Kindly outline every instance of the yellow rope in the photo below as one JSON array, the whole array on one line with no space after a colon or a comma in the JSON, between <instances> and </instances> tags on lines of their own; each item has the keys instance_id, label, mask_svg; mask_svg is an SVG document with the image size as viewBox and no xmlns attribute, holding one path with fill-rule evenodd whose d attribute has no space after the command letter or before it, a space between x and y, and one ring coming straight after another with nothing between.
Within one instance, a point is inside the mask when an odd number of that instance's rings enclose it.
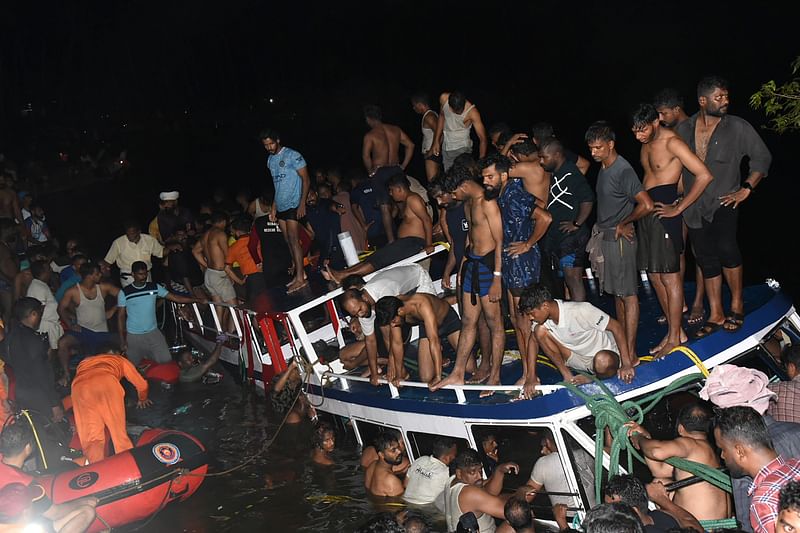
<instances>
[{"instance_id":1,"label":"yellow rope","mask_svg":"<svg viewBox=\"0 0 800 533\"><path fill-rule=\"evenodd\" d=\"M43 447L42 446L35 426L27 410L22 410L21 414L25 416L31 428L35 438L36 443L41 455L44 468L47 471L48 467Z\"/></svg>"},{"instance_id":2,"label":"yellow rope","mask_svg":"<svg viewBox=\"0 0 800 533\"><path fill-rule=\"evenodd\" d=\"M692 350L685 346L679 345L670 351L668 355L677 352L683 353L687 357L691 360L704 376L705 377L709 377L709 371L697 354Z\"/></svg>"}]
</instances>

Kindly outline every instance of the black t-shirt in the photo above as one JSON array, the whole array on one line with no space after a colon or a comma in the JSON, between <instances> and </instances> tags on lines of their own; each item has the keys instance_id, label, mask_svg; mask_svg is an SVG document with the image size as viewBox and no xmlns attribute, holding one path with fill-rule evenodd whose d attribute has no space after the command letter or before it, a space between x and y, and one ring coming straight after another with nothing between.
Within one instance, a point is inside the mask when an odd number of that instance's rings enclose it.
<instances>
[{"instance_id":1,"label":"black t-shirt","mask_svg":"<svg viewBox=\"0 0 800 533\"><path fill-rule=\"evenodd\" d=\"M201 286L204 282L204 277L201 269L190 250L176 250L171 252L168 259L170 280L183 285L184 278L188 278L192 286Z\"/></svg>"},{"instance_id":2,"label":"black t-shirt","mask_svg":"<svg viewBox=\"0 0 800 533\"><path fill-rule=\"evenodd\" d=\"M257 219L254 223L255 232L258 236L261 246L262 264L263 274L268 287L280 286L288 280L288 270L292 264L291 254L283 234L278 223L269 221L269 217L264 216Z\"/></svg>"},{"instance_id":3,"label":"black t-shirt","mask_svg":"<svg viewBox=\"0 0 800 533\"><path fill-rule=\"evenodd\" d=\"M645 531L648 533L666 533L670 530L680 528L680 526L675 518L665 512L658 510L649 511L649 516L653 519L654 524L645 526Z\"/></svg>"},{"instance_id":4,"label":"black t-shirt","mask_svg":"<svg viewBox=\"0 0 800 533\"><path fill-rule=\"evenodd\" d=\"M162 240L166 240L172 236L177 230L188 230L194 223L194 219L190 211L184 207L179 206L173 211L160 211L157 216L159 230Z\"/></svg>"},{"instance_id":5,"label":"black t-shirt","mask_svg":"<svg viewBox=\"0 0 800 533\"><path fill-rule=\"evenodd\" d=\"M466 241L469 231L469 225L466 217L464 204L461 203L453 207L446 209L446 219L447 225L450 235L453 240L453 250L456 260L456 269L464 255Z\"/></svg>"},{"instance_id":6,"label":"black t-shirt","mask_svg":"<svg viewBox=\"0 0 800 533\"><path fill-rule=\"evenodd\" d=\"M320 256L320 260L329 259L338 259L342 254L339 244L338 235L341 231L341 219L339 214L331 210L333 203L331 200L320 198L316 206L307 206L306 214L306 218L313 230L315 235L314 239L319 248Z\"/></svg>"},{"instance_id":7,"label":"black t-shirt","mask_svg":"<svg viewBox=\"0 0 800 533\"><path fill-rule=\"evenodd\" d=\"M350 194L351 202L359 206L363 213L367 223L373 222L368 229L368 236L373 237L384 233L382 218L379 206L379 196L375 188L375 183L371 180L366 180L354 187Z\"/></svg>"}]
</instances>

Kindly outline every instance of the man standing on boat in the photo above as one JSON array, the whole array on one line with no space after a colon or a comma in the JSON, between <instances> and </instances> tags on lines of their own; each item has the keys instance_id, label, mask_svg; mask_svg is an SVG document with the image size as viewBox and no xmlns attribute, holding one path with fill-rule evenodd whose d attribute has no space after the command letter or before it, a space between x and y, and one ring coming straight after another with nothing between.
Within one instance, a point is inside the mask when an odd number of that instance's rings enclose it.
<instances>
[{"instance_id":1,"label":"man standing on boat","mask_svg":"<svg viewBox=\"0 0 800 533\"><path fill-rule=\"evenodd\" d=\"M501 211L503 227L503 242L502 281L508 292L509 309L523 363L523 374L517 384L526 386L525 396L530 398L536 382L528 382L529 367L536 364L537 350L528 357L527 349L530 333L529 320L518 311L519 297L524 289L539 281L541 260L541 256L538 243L545 234L552 220L552 216L545 210L536 206L536 198L525 190L524 181L510 178L511 161L507 157L497 154L493 154L480 161L486 198L496 198Z\"/></svg>"},{"instance_id":2,"label":"man standing on boat","mask_svg":"<svg viewBox=\"0 0 800 533\"><path fill-rule=\"evenodd\" d=\"M479 158L485 157L488 147L488 137L477 107L471 102L459 91L448 92L442 93L439 98L440 108L436 129L432 146L432 153L436 156L441 155L445 173L449 170L458 156L464 153L472 153L473 146L470 135L473 128L479 140Z\"/></svg>"},{"instance_id":3,"label":"man standing on boat","mask_svg":"<svg viewBox=\"0 0 800 533\"><path fill-rule=\"evenodd\" d=\"M739 331L744 320L742 256L737 243L738 207L753 194L759 183L768 173L772 157L767 147L755 129L746 120L727 114L730 101L727 80L713 76L700 80L697 90L699 112L677 126L676 131L708 167L715 179L703 192L700 198L683 213L705 281L705 286L710 308L709 318L697 333L697 337L705 337L721 328L731 332ZM730 314L724 314L722 298L722 275L731 290ZM741 180L740 165L744 157L748 157L749 173L745 181ZM690 170L683 174L685 187L691 188L697 178Z\"/></svg>"},{"instance_id":4,"label":"man standing on boat","mask_svg":"<svg viewBox=\"0 0 800 533\"><path fill-rule=\"evenodd\" d=\"M636 422L630 422L626 424L631 441L644 455L654 479L667 483L692 477L690 473L673 467L663 461L675 457L682 458L714 468L720 468L720 463L716 451L709 441L709 435L713 420L713 413L707 408L697 403L686 406L679 412L676 421L677 438L670 440L654 440L649 432ZM727 493L705 481L675 490L672 500L675 504L685 509L699 520L716 520L728 518L732 512L730 499Z\"/></svg>"},{"instance_id":5,"label":"man standing on boat","mask_svg":"<svg viewBox=\"0 0 800 533\"><path fill-rule=\"evenodd\" d=\"M547 287L542 284L536 284L522 292L519 304L520 312L527 315L532 323L534 339L557 368L566 382L578 385L589 382L584 375L574 376L570 369L592 372L602 379L616 375L628 384L633 378L635 373L627 347L624 329L618 321L588 302L568 302L553 299Z\"/></svg>"},{"instance_id":6,"label":"man standing on boat","mask_svg":"<svg viewBox=\"0 0 800 533\"><path fill-rule=\"evenodd\" d=\"M463 297L462 312L462 329L458 345L455 365L449 376L433 386L430 390L436 390L449 385L459 385L464 383L467 364L476 340L478 323L482 311L490 329L492 341L491 353L482 355L481 366L473 379L478 380L488 378L488 385L500 385L500 371L505 343L505 335L501 305L502 289L502 254L503 228L500 210L496 201L486 199L483 178L466 167L454 164L443 185L444 189L453 193L456 199L465 202L465 213L468 219L470 248L464 257L462 276Z\"/></svg>"},{"instance_id":7,"label":"man standing on boat","mask_svg":"<svg viewBox=\"0 0 800 533\"><path fill-rule=\"evenodd\" d=\"M425 94L419 93L412 96L411 101L412 107L415 112L421 116L422 145L421 149L425 162L425 169L427 181L430 183L440 170L442 161L441 155L434 155L432 150L433 142L438 121L438 114L430 108L429 97Z\"/></svg>"},{"instance_id":8,"label":"man standing on boat","mask_svg":"<svg viewBox=\"0 0 800 533\"><path fill-rule=\"evenodd\" d=\"M388 243L394 242L393 222L391 212L391 199L388 192L388 180L393 176L399 173L404 175L405 171L413 156L415 145L404 131L396 125L382 123L382 111L377 105L365 105L363 111L366 122L371 129L364 137L362 143L362 161L374 184L381 212L381 216ZM404 149L404 157L401 164L399 158L400 144Z\"/></svg>"},{"instance_id":9,"label":"man standing on boat","mask_svg":"<svg viewBox=\"0 0 800 533\"><path fill-rule=\"evenodd\" d=\"M661 127L659 114L652 104L641 104L632 116L632 130L635 136L642 144L640 158L644 172L643 187L655 204L654 212L640 219L638 225L640 238L639 247L639 265L647 270L668 323L668 334L651 352L656 358L663 357L675 347L687 340L681 324L684 301L681 255L683 250L682 213L696 201L713 179L708 169L681 138L674 131ZM684 167L697 177L692 186L679 198L678 186Z\"/></svg>"},{"instance_id":10,"label":"man standing on boat","mask_svg":"<svg viewBox=\"0 0 800 533\"><path fill-rule=\"evenodd\" d=\"M391 268L377 274L367 283L358 276L349 276L343 280L344 293L338 299L339 306L352 317L358 318L359 327L365 338L365 343L370 373L370 382L374 385L378 385L379 374L378 369L378 342L375 330L376 314L374 308L376 302L385 296L396 296L413 291L435 295L435 289L427 271L417 264L411 264ZM396 369L390 360L386 378L392 381L403 375L403 369ZM384 340L389 341L388 327L381 328Z\"/></svg>"}]
</instances>

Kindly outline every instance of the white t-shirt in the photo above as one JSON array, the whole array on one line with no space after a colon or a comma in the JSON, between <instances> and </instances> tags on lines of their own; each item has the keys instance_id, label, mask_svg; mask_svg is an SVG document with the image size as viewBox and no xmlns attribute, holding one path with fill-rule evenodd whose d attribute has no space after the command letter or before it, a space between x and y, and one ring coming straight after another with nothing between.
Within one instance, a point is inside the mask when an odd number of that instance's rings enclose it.
<instances>
[{"instance_id":1,"label":"white t-shirt","mask_svg":"<svg viewBox=\"0 0 800 533\"><path fill-rule=\"evenodd\" d=\"M406 475L408 481L403 498L409 503L422 505L436 502L438 499L443 508L443 493L449 481L449 467L433 456L424 456L415 460L410 466Z\"/></svg>"},{"instance_id":2,"label":"white t-shirt","mask_svg":"<svg viewBox=\"0 0 800 533\"><path fill-rule=\"evenodd\" d=\"M549 492L571 492L558 452L555 452L539 458L533 468L530 477L531 481L542 486ZM560 503L576 508L579 504L577 498L570 496L564 496L548 495L553 506Z\"/></svg>"},{"instance_id":3,"label":"white t-shirt","mask_svg":"<svg viewBox=\"0 0 800 533\"><path fill-rule=\"evenodd\" d=\"M569 367L580 370L593 371L593 359L597 352L603 350L609 350L619 353L618 347L611 333L606 330L610 316L590 303L586 302L565 302L559 299L555 300L559 308L559 322L557 323L549 319L543 325L559 343L571 351L571 355L566 362Z\"/></svg>"},{"instance_id":4,"label":"white t-shirt","mask_svg":"<svg viewBox=\"0 0 800 533\"><path fill-rule=\"evenodd\" d=\"M385 296L397 296L408 293L416 289L416 292L436 295L431 278L427 271L417 263L408 265L398 266L379 273L366 283L364 289L375 302ZM359 319L364 335L374 335L376 314L373 307L371 314L367 317Z\"/></svg>"}]
</instances>

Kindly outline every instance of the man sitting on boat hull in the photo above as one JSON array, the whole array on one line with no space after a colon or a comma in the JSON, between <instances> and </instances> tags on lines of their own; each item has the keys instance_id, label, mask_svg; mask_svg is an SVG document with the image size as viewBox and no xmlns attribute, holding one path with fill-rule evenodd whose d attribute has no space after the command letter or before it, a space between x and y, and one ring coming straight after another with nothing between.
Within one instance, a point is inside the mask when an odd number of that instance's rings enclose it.
<instances>
[{"instance_id":1,"label":"man sitting on boat hull","mask_svg":"<svg viewBox=\"0 0 800 533\"><path fill-rule=\"evenodd\" d=\"M420 380L432 385L442 379L442 353L441 340L446 337L451 346L457 347L462 324L458 314L447 302L433 295L420 293L410 295L385 296L376 303L377 325L382 326L392 326L390 330L390 356L395 359L395 369L403 369L404 344L400 325L404 324L420 325L418 359Z\"/></svg>"},{"instance_id":2,"label":"man sitting on boat hull","mask_svg":"<svg viewBox=\"0 0 800 533\"><path fill-rule=\"evenodd\" d=\"M616 374L624 381L630 383L635 373L627 347L624 329L619 322L588 302L566 302L553 299L548 288L541 284L535 284L521 293L519 305L520 312L531 318L533 333L529 341L528 353L538 353L539 344L567 382L578 385L589 382L584 375L574 376L570 369L592 372L601 378L608 378Z\"/></svg>"}]
</instances>

